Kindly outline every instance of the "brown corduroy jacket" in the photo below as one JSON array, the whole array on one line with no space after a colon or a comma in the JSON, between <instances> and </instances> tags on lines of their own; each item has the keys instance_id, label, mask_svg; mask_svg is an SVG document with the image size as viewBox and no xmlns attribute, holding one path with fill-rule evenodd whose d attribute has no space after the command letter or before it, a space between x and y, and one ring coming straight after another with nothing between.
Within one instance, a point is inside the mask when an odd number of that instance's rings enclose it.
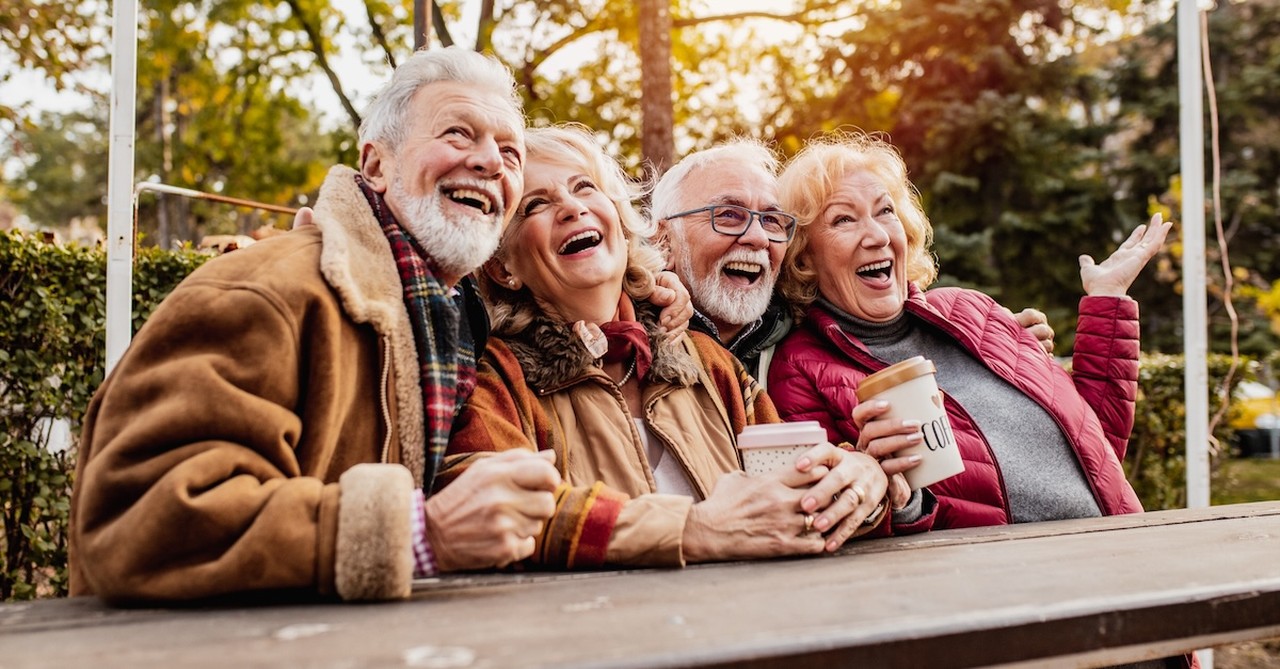
<instances>
[{"instance_id":1,"label":"brown corduroy jacket","mask_svg":"<svg viewBox=\"0 0 1280 669\"><path fill-rule=\"evenodd\" d=\"M93 400L87 412L72 501L71 593L95 594L112 601L173 601L263 590L307 590L354 600L407 597L412 575L410 520L412 492L423 476L423 405L412 333L390 247L348 168L334 167L322 187L313 228L299 230L214 259L187 278L155 311Z\"/></svg>"}]
</instances>

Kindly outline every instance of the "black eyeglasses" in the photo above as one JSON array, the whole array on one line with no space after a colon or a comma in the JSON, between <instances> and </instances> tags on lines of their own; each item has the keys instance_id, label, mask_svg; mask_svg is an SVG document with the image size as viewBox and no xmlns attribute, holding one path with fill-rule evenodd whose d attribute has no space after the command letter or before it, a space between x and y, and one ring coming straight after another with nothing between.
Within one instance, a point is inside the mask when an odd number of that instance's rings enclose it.
<instances>
[{"instance_id":1,"label":"black eyeglasses","mask_svg":"<svg viewBox=\"0 0 1280 669\"><path fill-rule=\"evenodd\" d=\"M672 219L709 211L712 229L721 234L737 238L746 233L754 219L758 219L762 228L770 242L781 243L787 242L793 237L797 223L796 217L788 213L777 211L760 212L736 205L724 204L716 204L669 215L663 218Z\"/></svg>"}]
</instances>

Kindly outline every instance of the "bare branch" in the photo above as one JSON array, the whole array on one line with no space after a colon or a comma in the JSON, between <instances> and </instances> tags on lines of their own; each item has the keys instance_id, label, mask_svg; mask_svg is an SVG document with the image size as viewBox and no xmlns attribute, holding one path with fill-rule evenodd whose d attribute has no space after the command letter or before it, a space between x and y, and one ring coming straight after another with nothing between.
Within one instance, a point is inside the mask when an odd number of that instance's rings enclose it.
<instances>
[{"instance_id":1,"label":"bare branch","mask_svg":"<svg viewBox=\"0 0 1280 669\"><path fill-rule=\"evenodd\" d=\"M585 36L604 29L604 21L597 15L580 27L576 28L572 31L538 52L527 64L527 68L530 73L535 70L546 60L558 50Z\"/></svg>"},{"instance_id":2,"label":"bare branch","mask_svg":"<svg viewBox=\"0 0 1280 669\"><path fill-rule=\"evenodd\" d=\"M397 62L394 54L388 42L386 35L377 19L374 9L369 0L365 0L364 4L369 22L375 42L382 48L392 69L397 68Z\"/></svg>"},{"instance_id":3,"label":"bare branch","mask_svg":"<svg viewBox=\"0 0 1280 669\"><path fill-rule=\"evenodd\" d=\"M748 11L736 13L674 19L672 23L673 28L681 28L713 22L724 21L732 21L750 18L762 18L795 23L809 23L813 22L811 15L816 12L847 6L847 2L835 0L815 5L794 13L786 14L780 14L764 11ZM856 13L847 16L839 17L829 20L841 20L852 18Z\"/></svg>"},{"instance_id":4,"label":"bare branch","mask_svg":"<svg viewBox=\"0 0 1280 669\"><path fill-rule=\"evenodd\" d=\"M328 61L319 33L319 29L306 21L297 0L286 0L294 17L301 25L308 37L311 47L311 52L315 55L317 62L328 78L333 89L351 120L354 128L357 132L362 121L361 117L351 101L344 91L336 73Z\"/></svg>"},{"instance_id":5,"label":"bare branch","mask_svg":"<svg viewBox=\"0 0 1280 669\"><path fill-rule=\"evenodd\" d=\"M432 8L432 22L434 31L442 46L447 47L454 45L454 41L445 22L437 0L430 0Z\"/></svg>"}]
</instances>

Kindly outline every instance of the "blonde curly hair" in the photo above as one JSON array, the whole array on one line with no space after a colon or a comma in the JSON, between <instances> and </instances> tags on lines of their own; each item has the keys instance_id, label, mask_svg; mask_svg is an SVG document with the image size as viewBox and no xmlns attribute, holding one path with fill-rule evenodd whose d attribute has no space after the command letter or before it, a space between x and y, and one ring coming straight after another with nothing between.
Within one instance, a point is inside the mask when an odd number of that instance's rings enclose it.
<instances>
[{"instance_id":1,"label":"blonde curly hair","mask_svg":"<svg viewBox=\"0 0 1280 669\"><path fill-rule=\"evenodd\" d=\"M778 288L799 317L818 296L817 276L819 269L814 267L806 252L810 241L810 225L817 219L844 178L856 171L869 171L883 183L896 206L897 215L905 230L907 240L906 263L907 280L923 290L937 278L936 260L931 250L933 230L923 210L918 192L908 179L905 162L897 149L880 136L857 132L847 132L813 140L789 162L779 178L780 197L783 208L797 216L798 225L783 262Z\"/></svg>"},{"instance_id":2,"label":"blonde curly hair","mask_svg":"<svg viewBox=\"0 0 1280 669\"><path fill-rule=\"evenodd\" d=\"M628 244L628 261L623 280L623 290L634 299L646 300L655 287L654 275L666 266L660 252L646 240L654 234L654 226L639 213L632 203L645 195L646 187L629 179L617 162L606 154L590 130L579 124L562 124L525 130L526 155L525 174L536 171L538 162L574 167L590 176L599 191L607 196L616 206L624 236ZM514 290L495 280L483 269L477 273L478 287L488 306L494 335L509 336L525 330L542 312L527 285ZM489 263L501 263L508 257L510 240L514 239L524 220L523 214L517 210L515 217L504 233L499 248Z\"/></svg>"}]
</instances>

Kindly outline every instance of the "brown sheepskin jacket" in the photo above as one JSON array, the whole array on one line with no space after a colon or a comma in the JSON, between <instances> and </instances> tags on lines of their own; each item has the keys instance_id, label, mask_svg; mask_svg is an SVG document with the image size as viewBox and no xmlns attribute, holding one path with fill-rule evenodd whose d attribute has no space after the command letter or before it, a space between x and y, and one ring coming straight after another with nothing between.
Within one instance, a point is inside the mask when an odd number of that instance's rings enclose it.
<instances>
[{"instance_id":1,"label":"brown sheepskin jacket","mask_svg":"<svg viewBox=\"0 0 1280 669\"><path fill-rule=\"evenodd\" d=\"M522 337L490 338L479 367L477 388L457 419L437 487L445 485L479 457L509 449L554 449L565 484L558 492L556 514L546 525L530 563L547 567L576 569L605 566L683 566L682 537L689 509L696 500L684 495L658 494L644 448L628 407L613 380L592 363L592 358L568 326L542 319L525 330ZM643 419L650 432L681 463L696 493L704 499L722 474L741 469L735 437L747 424L780 422L772 403L734 356L705 334L691 333L666 345L654 345L654 362L642 385ZM655 342L652 312L641 317Z\"/></svg>"},{"instance_id":2,"label":"brown sheepskin jacket","mask_svg":"<svg viewBox=\"0 0 1280 669\"><path fill-rule=\"evenodd\" d=\"M152 315L88 407L72 497L71 594L96 594L110 601L166 601L276 589L307 590L359 601L407 597L412 577L410 522L412 492L423 476L423 405L412 333L390 247L348 168L334 167L322 187L313 228L297 230L210 261L180 284Z\"/></svg>"}]
</instances>

